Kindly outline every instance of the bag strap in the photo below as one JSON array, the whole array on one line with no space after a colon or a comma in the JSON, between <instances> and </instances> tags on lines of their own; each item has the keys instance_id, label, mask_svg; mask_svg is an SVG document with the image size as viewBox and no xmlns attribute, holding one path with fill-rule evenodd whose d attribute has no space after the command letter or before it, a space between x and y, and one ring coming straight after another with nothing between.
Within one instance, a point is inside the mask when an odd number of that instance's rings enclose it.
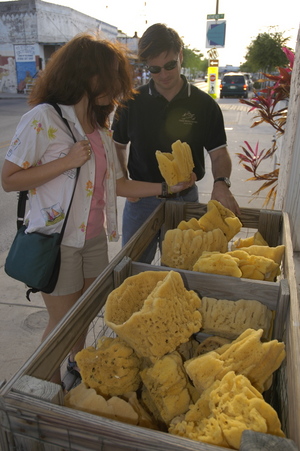
<instances>
[{"instance_id":1,"label":"bag strap","mask_svg":"<svg viewBox=\"0 0 300 451\"><path fill-rule=\"evenodd\" d=\"M28 190L18 192L17 220L17 230L23 225L25 216L26 202L28 198ZM75 191L80 170L80 167L77 168L76 178L73 191L69 206L65 217L62 229L60 233L60 242L62 241L63 235L66 227L67 221L69 214ZM77 141L72 131L68 122L62 115L60 107L55 103L46 102L53 106L64 122L68 128L70 132L75 143L78 142Z\"/></svg>"},{"instance_id":2,"label":"bag strap","mask_svg":"<svg viewBox=\"0 0 300 451\"><path fill-rule=\"evenodd\" d=\"M77 141L72 131L68 121L62 116L62 112L61 109L57 103L46 102L49 104L53 107L54 107L57 112L60 116L68 128L70 132L75 143L77 142Z\"/></svg>"}]
</instances>

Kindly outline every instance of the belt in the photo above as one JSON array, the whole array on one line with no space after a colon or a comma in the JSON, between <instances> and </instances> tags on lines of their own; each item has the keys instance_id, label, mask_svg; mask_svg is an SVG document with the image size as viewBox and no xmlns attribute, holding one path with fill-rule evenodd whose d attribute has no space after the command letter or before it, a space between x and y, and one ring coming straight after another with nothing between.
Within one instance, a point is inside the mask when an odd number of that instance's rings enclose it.
<instances>
[{"instance_id":1,"label":"belt","mask_svg":"<svg viewBox=\"0 0 300 451\"><path fill-rule=\"evenodd\" d=\"M192 185L192 186L186 189L181 191L181 192L170 194L168 195L167 199L182 197L186 195L191 191L194 189L195 185Z\"/></svg>"}]
</instances>

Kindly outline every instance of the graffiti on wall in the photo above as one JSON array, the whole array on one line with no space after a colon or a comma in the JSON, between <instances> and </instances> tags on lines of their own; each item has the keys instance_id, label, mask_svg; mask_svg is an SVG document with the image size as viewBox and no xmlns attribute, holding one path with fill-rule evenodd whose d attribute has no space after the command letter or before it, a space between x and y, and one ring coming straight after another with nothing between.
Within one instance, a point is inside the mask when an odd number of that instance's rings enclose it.
<instances>
[{"instance_id":1,"label":"graffiti on wall","mask_svg":"<svg viewBox=\"0 0 300 451\"><path fill-rule=\"evenodd\" d=\"M3 57L4 56L0 57L0 92L15 92L16 90L17 84L15 68L15 59L13 56Z\"/></svg>"},{"instance_id":2,"label":"graffiti on wall","mask_svg":"<svg viewBox=\"0 0 300 451\"><path fill-rule=\"evenodd\" d=\"M27 85L31 83L36 74L36 69L35 46L33 45L14 45L15 52L15 56L16 66L18 92L24 92Z\"/></svg>"}]
</instances>

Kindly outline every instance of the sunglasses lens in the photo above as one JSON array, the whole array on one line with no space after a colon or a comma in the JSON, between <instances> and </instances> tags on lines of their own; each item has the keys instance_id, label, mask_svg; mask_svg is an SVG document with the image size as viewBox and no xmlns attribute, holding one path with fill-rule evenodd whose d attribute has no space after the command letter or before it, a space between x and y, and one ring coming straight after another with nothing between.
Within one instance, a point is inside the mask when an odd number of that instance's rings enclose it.
<instances>
[{"instance_id":1,"label":"sunglasses lens","mask_svg":"<svg viewBox=\"0 0 300 451\"><path fill-rule=\"evenodd\" d=\"M149 73L156 74L160 72L162 68L159 66L150 66L149 65L148 70L151 72Z\"/></svg>"},{"instance_id":2,"label":"sunglasses lens","mask_svg":"<svg viewBox=\"0 0 300 451\"><path fill-rule=\"evenodd\" d=\"M165 64L163 67L159 66L148 66L148 68L149 72L153 74L157 74L161 72L162 68L163 68L168 71L172 70L176 67L178 60L174 60Z\"/></svg>"},{"instance_id":3,"label":"sunglasses lens","mask_svg":"<svg viewBox=\"0 0 300 451\"><path fill-rule=\"evenodd\" d=\"M164 69L170 71L168 70L172 70L176 67L177 63L177 60L173 60L175 61L171 61L165 64Z\"/></svg>"}]
</instances>

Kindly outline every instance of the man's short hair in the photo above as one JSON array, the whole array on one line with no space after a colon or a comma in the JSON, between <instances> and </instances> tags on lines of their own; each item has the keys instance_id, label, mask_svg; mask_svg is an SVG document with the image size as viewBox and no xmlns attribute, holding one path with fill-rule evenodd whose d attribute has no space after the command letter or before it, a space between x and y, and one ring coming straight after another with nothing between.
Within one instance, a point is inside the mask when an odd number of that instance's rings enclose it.
<instances>
[{"instance_id":1,"label":"man's short hair","mask_svg":"<svg viewBox=\"0 0 300 451\"><path fill-rule=\"evenodd\" d=\"M166 52L174 51L175 53L179 53L183 46L183 43L177 32L173 28L169 28L164 24L158 23L149 27L144 33L140 39L138 45L138 56L141 61L146 61L150 58L154 58L160 55L161 53Z\"/></svg>"}]
</instances>

